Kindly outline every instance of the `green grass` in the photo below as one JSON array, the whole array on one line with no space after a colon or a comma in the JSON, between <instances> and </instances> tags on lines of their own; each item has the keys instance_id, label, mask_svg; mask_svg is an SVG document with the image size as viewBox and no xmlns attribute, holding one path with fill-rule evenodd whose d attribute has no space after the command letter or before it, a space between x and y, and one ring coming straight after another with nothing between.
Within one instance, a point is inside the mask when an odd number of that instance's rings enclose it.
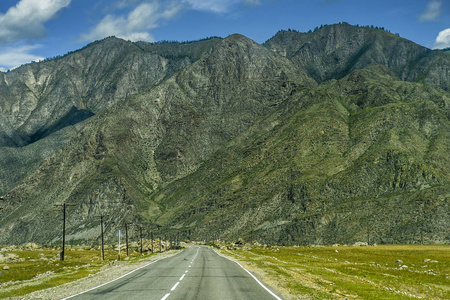
<instances>
[{"instance_id":1,"label":"green grass","mask_svg":"<svg viewBox=\"0 0 450 300\"><path fill-rule=\"evenodd\" d=\"M11 251L5 252L18 255L21 261L17 261L8 263L0 263L0 284L9 283L0 289L0 298L15 297L23 295L39 290L49 288L76 280L97 272L105 265L117 259L117 252L113 251L105 251L105 260L101 261L101 252L97 250L85 250L78 248L66 249L64 262L59 260L59 254L60 250L49 250L51 249L37 250ZM137 252L132 252L129 257L131 261L139 260L142 256ZM2 270L5 265L9 266L10 270ZM126 258L123 252L122 252L122 260ZM26 282L33 284L22 284ZM39 277L43 277L40 279L35 279Z\"/></svg>"},{"instance_id":2,"label":"green grass","mask_svg":"<svg viewBox=\"0 0 450 300\"><path fill-rule=\"evenodd\" d=\"M291 299L303 298L310 299L407 299L415 298L434 299L450 299L450 245L383 245L366 247L322 247L318 248L304 247L272 247L268 248L258 247L246 250L224 251L229 255L245 263L250 269L257 273L264 274L263 279L275 285L286 294L286 298ZM402 264L396 261L403 260Z\"/></svg>"}]
</instances>

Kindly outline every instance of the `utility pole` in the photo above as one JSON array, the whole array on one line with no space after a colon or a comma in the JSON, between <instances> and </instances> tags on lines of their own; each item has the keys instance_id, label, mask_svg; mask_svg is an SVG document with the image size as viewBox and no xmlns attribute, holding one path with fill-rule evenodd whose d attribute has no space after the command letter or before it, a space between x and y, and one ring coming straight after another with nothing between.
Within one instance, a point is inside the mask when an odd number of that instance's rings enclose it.
<instances>
[{"instance_id":1,"label":"utility pole","mask_svg":"<svg viewBox=\"0 0 450 300\"><path fill-rule=\"evenodd\" d=\"M62 246L62 250L60 256L60 260L63 261L64 261L65 247L65 227L66 211L66 207L70 206L74 206L76 205L63 203L64 204L55 204L54 207L62 207L63 215L63 231Z\"/></svg>"},{"instance_id":2,"label":"utility pole","mask_svg":"<svg viewBox=\"0 0 450 300\"><path fill-rule=\"evenodd\" d=\"M167 234L164 235L164 239L165 251L169 250L168 249L167 242Z\"/></svg>"},{"instance_id":3,"label":"utility pole","mask_svg":"<svg viewBox=\"0 0 450 300\"><path fill-rule=\"evenodd\" d=\"M161 237L159 237L159 246L160 254L162 252L161 243Z\"/></svg>"},{"instance_id":4,"label":"utility pole","mask_svg":"<svg viewBox=\"0 0 450 300\"><path fill-rule=\"evenodd\" d=\"M154 253L154 249L153 238L153 231L151 231L151 252Z\"/></svg>"},{"instance_id":5,"label":"utility pole","mask_svg":"<svg viewBox=\"0 0 450 300\"><path fill-rule=\"evenodd\" d=\"M120 244L121 232L119 228L118 237L118 261L120 261L121 255L121 242Z\"/></svg>"},{"instance_id":6,"label":"utility pole","mask_svg":"<svg viewBox=\"0 0 450 300\"><path fill-rule=\"evenodd\" d=\"M150 231L150 239L152 242L152 253L154 253L155 252L153 248L153 231Z\"/></svg>"},{"instance_id":7,"label":"utility pole","mask_svg":"<svg viewBox=\"0 0 450 300\"><path fill-rule=\"evenodd\" d=\"M368 224L367 229L367 243L369 247L370 244L370 228Z\"/></svg>"},{"instance_id":8,"label":"utility pole","mask_svg":"<svg viewBox=\"0 0 450 300\"><path fill-rule=\"evenodd\" d=\"M104 260L104 241L103 224L103 215L100 216L101 220L101 250L102 260Z\"/></svg>"},{"instance_id":9,"label":"utility pole","mask_svg":"<svg viewBox=\"0 0 450 300\"><path fill-rule=\"evenodd\" d=\"M101 215L96 217L100 217L101 227L101 259L104 260L104 237L103 222L103 218L108 215Z\"/></svg>"},{"instance_id":10,"label":"utility pole","mask_svg":"<svg viewBox=\"0 0 450 300\"><path fill-rule=\"evenodd\" d=\"M140 253L141 255L143 251L142 236L142 226L140 226Z\"/></svg>"},{"instance_id":11,"label":"utility pole","mask_svg":"<svg viewBox=\"0 0 450 300\"><path fill-rule=\"evenodd\" d=\"M128 227L126 226L133 224L131 223L125 223L125 227L126 239L126 254L128 257L129 253L128 240Z\"/></svg>"}]
</instances>

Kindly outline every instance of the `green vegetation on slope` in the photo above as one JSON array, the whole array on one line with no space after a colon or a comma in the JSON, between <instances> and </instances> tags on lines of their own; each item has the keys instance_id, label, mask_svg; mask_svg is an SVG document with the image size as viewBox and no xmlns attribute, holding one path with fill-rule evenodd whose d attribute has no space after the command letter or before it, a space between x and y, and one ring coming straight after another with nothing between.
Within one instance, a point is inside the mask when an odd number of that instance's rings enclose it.
<instances>
[{"instance_id":1,"label":"green vegetation on slope","mask_svg":"<svg viewBox=\"0 0 450 300\"><path fill-rule=\"evenodd\" d=\"M221 149L194 173L157 191L154 199L167 208L158 220L163 225L193 229L198 238L217 237L230 240L254 235L259 241L290 244L331 243L351 243L363 240L369 225L377 243L418 243L421 230L425 234L425 241L444 242L449 238L446 234L449 200L449 166L446 159L450 129L447 107L449 95L439 89L397 81L385 67L375 66L354 73L341 80L325 83L308 92L294 94L284 113L277 112L265 118Z\"/></svg>"}]
</instances>

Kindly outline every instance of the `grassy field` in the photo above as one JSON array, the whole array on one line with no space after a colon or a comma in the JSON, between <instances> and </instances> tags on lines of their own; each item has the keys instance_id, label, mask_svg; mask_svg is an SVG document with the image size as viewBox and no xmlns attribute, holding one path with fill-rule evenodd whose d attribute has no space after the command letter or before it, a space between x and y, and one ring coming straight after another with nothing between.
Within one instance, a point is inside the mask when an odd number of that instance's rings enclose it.
<instances>
[{"instance_id":1,"label":"grassy field","mask_svg":"<svg viewBox=\"0 0 450 300\"><path fill-rule=\"evenodd\" d=\"M89 250L90 247L84 248L77 247L72 249L65 249L65 261L60 261L59 256L60 250L52 249L22 250L4 252L3 254L15 255L15 262L0 263L0 298L4 298L24 295L39 290L52 287L79 279L88 276L97 272L103 267L114 262L118 257L117 251L105 251L105 260L101 261L101 252L97 250ZM129 261L135 261L144 257L138 252L130 252ZM5 265L9 267L9 271L3 269ZM123 251L121 259L125 259Z\"/></svg>"},{"instance_id":2,"label":"grassy field","mask_svg":"<svg viewBox=\"0 0 450 300\"><path fill-rule=\"evenodd\" d=\"M261 277L263 281L276 288L288 299L450 299L450 245L381 245L356 247L347 246L325 247L242 247L235 250L221 250L221 252L241 262L248 269ZM7 253L17 255L13 263L0 263L0 298L24 295L31 292L73 281L97 272L104 266L117 260L117 251L105 251L105 261L100 260L100 251L76 247L66 250L64 263L59 260L59 250L49 249L7 251ZM130 261L136 261L143 257L137 252L131 252ZM10 270L2 270L6 264Z\"/></svg>"},{"instance_id":3,"label":"grassy field","mask_svg":"<svg viewBox=\"0 0 450 300\"><path fill-rule=\"evenodd\" d=\"M286 299L450 299L450 245L382 245L378 246L353 246L320 247L316 248L308 247L243 247L237 250L220 250L225 254L243 263L248 269L261 276L264 281L273 286L283 293Z\"/></svg>"}]
</instances>

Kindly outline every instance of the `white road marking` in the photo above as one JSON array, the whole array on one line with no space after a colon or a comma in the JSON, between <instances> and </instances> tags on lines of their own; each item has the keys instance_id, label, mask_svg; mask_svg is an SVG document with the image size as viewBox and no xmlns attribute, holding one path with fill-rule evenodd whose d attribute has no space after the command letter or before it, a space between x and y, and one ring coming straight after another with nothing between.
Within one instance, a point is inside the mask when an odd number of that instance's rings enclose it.
<instances>
[{"instance_id":1,"label":"white road marking","mask_svg":"<svg viewBox=\"0 0 450 300\"><path fill-rule=\"evenodd\" d=\"M160 300L166 300L170 295L170 293L168 293Z\"/></svg>"},{"instance_id":2,"label":"white road marking","mask_svg":"<svg viewBox=\"0 0 450 300\"><path fill-rule=\"evenodd\" d=\"M186 274L187 272L188 274L188 270L186 270L184 274L183 274L179 280L171 289L171 291L174 291L182 280L183 280ZM200 249L198 246L197 251L189 266L190 269L191 265L197 256ZM166 300L170 295L170 293L168 293L160 300Z\"/></svg>"},{"instance_id":3,"label":"white road marking","mask_svg":"<svg viewBox=\"0 0 450 300\"><path fill-rule=\"evenodd\" d=\"M252 273L247 270L238 262L234 260L224 256L220 254L215 250L213 248L213 250L216 254L233 262L237 264L252 277L255 281L269 293L276 299L279 300L283 300L279 297L269 289L255 277Z\"/></svg>"},{"instance_id":4,"label":"white road marking","mask_svg":"<svg viewBox=\"0 0 450 300\"><path fill-rule=\"evenodd\" d=\"M176 253L176 254L153 261L145 265L131 271L121 276L110 281L97 286L87 290L74 295L69 296L65 298L60 299L63 300L64 300L72 298L96 289L106 285L120 279L129 275L139 270L157 262L164 259L172 257L184 251L185 250Z\"/></svg>"},{"instance_id":5,"label":"white road marking","mask_svg":"<svg viewBox=\"0 0 450 300\"><path fill-rule=\"evenodd\" d=\"M191 262L192 263L193 263L197 256L200 249L200 246L199 248L198 246L197 251Z\"/></svg>"}]
</instances>

